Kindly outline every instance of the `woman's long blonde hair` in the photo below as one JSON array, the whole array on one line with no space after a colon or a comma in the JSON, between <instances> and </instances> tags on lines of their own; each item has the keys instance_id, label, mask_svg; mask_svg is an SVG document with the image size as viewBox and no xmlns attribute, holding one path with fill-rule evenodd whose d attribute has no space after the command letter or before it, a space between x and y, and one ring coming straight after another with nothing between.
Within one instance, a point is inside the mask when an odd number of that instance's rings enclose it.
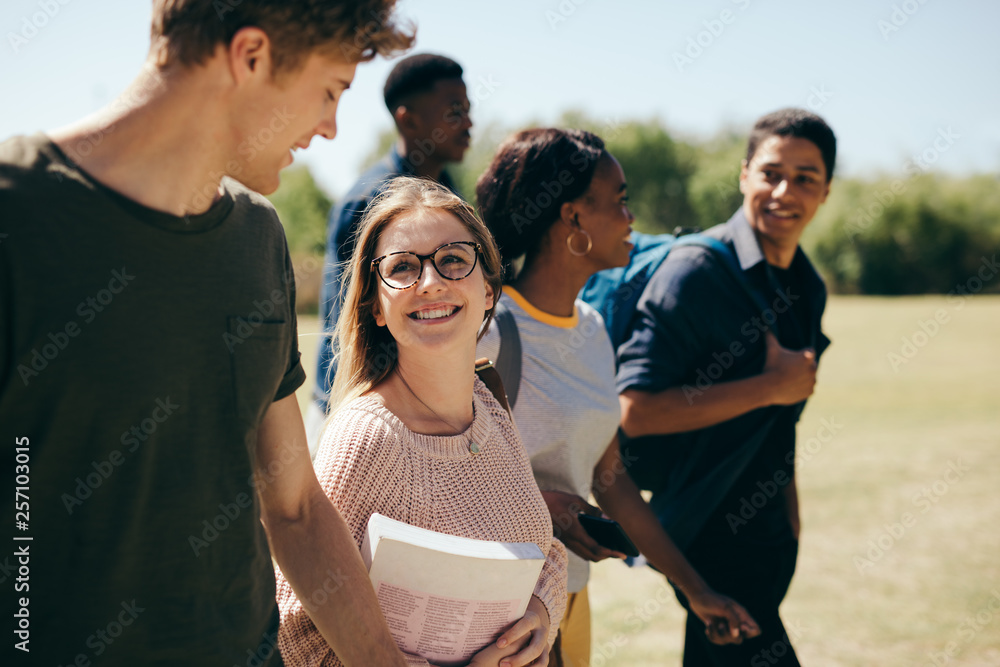
<instances>
[{"instance_id":1,"label":"woman's long blonde hair","mask_svg":"<svg viewBox=\"0 0 1000 667\"><path fill-rule=\"evenodd\" d=\"M348 264L343 283L343 304L335 330L337 369L331 393L331 413L344 404L369 391L395 370L398 356L396 343L387 327L377 326L374 311L378 296L379 278L371 268L380 236L385 228L401 215L428 210L441 210L452 214L465 226L482 249L479 260L485 280L493 288L494 298L484 316L484 323L488 323L501 293L502 281L500 254L491 233L469 205L449 190L432 180L409 177L398 177L389 182L367 209L359 225L354 251Z\"/></svg>"}]
</instances>

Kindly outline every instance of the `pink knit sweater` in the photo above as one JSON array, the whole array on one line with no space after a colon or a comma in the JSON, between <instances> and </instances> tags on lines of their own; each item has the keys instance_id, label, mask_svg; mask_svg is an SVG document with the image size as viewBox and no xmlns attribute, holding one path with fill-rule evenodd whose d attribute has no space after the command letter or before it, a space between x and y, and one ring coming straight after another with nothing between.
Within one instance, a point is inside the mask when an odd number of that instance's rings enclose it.
<instances>
[{"instance_id":1,"label":"pink knit sweater","mask_svg":"<svg viewBox=\"0 0 1000 667\"><path fill-rule=\"evenodd\" d=\"M341 513L360 548L369 517L376 512L419 527L468 538L513 542L535 542L548 555L534 593L543 601L550 618L549 644L554 641L566 604L567 557L563 545L553 537L551 518L532 474L529 460L512 421L485 385L477 377L474 392L474 422L466 432L457 436L430 436L413 433L375 398L361 397L341 409L326 430L314 464L321 486ZM277 641L285 663L290 667L308 666L337 667L342 665L313 624L282 573L277 572L277 599L282 620ZM429 665L423 658L408 656L410 665ZM479 453L470 453L470 441L478 445Z\"/></svg>"}]
</instances>

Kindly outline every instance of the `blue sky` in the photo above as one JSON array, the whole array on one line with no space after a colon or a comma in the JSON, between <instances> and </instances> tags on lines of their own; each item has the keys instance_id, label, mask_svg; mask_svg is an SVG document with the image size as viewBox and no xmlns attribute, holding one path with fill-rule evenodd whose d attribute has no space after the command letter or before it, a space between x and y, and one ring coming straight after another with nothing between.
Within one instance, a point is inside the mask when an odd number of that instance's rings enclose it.
<instances>
[{"instance_id":1,"label":"blue sky","mask_svg":"<svg viewBox=\"0 0 1000 667\"><path fill-rule=\"evenodd\" d=\"M954 138L947 150L938 154L933 167L953 173L1000 172L1000 41L995 34L1000 18L1000 4L991 0L845 0L835 3L796 2L789 0L713 0L705 2L602 0L507 0L503 3L462 0L403 0L399 10L418 24L417 50L448 54L463 64L473 104L473 119L478 125L551 123L566 109L578 109L609 125L632 118L658 117L680 136L707 136L727 125L746 131L757 116L784 105L811 106L826 118L839 136L841 174L866 175L879 172L900 173L910 158L932 148L942 130ZM147 50L150 2L137 0L2 0L0 12L0 138L59 127L112 101L137 72ZM296 159L307 163L327 191L341 195L356 177L358 165L390 120L381 100L381 87L392 63L381 60L359 67L357 79L341 104L338 138L329 143L320 139Z\"/></svg>"}]
</instances>

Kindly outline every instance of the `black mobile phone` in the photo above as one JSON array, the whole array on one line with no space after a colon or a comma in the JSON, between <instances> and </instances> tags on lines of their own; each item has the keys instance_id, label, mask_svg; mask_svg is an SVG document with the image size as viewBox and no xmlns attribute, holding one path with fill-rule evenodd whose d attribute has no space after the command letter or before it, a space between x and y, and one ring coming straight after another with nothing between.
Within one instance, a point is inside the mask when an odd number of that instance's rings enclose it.
<instances>
[{"instance_id":1,"label":"black mobile phone","mask_svg":"<svg viewBox=\"0 0 1000 667\"><path fill-rule=\"evenodd\" d=\"M637 557L640 553L622 528L616 521L602 517L598 517L583 513L579 513L578 517L581 524L589 535L602 546L615 551L620 552L632 557Z\"/></svg>"}]
</instances>

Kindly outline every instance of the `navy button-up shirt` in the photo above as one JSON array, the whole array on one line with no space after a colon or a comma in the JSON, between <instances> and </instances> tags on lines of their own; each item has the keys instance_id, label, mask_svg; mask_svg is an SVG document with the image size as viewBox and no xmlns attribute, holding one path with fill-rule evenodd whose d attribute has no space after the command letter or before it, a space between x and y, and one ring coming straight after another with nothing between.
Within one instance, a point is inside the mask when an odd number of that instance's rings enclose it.
<instances>
[{"instance_id":1,"label":"navy button-up shirt","mask_svg":"<svg viewBox=\"0 0 1000 667\"><path fill-rule=\"evenodd\" d=\"M826 300L825 285L799 247L789 268L783 271L769 265L741 208L727 223L704 232L728 244L738 261L746 285L740 285L712 250L694 245L675 248L652 276L637 306L636 323L630 338L619 348L618 392L631 388L651 392L680 386L692 404L712 389L712 384L749 377L762 372L766 357L765 330L773 330L784 347L792 349L815 348L818 357L830 343L819 327ZM700 431L623 440L623 453L641 457L630 469L640 486L654 491L653 506L678 544L737 541L774 542L791 538L782 488L794 473L795 425L805 404L762 408ZM753 517L746 519L740 513L744 497L751 505ZM747 293L747 285L757 294L762 310ZM773 493L754 496L762 487Z\"/></svg>"}]
</instances>

